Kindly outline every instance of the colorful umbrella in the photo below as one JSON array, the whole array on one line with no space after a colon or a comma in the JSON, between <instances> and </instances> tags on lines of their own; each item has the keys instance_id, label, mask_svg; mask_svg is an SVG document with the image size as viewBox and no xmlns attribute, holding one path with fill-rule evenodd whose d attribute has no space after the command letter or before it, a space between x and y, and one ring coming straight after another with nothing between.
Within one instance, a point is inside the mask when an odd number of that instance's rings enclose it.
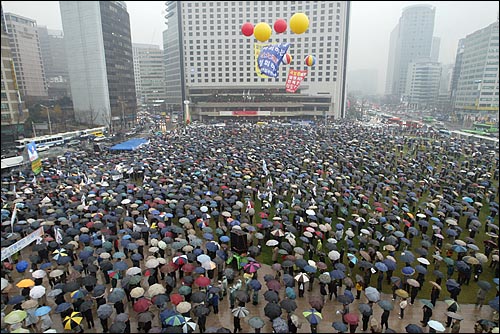
<instances>
[{"instance_id":1,"label":"colorful umbrella","mask_svg":"<svg viewBox=\"0 0 500 334\"><path fill-rule=\"evenodd\" d=\"M63 321L64 329L68 330L72 330L79 325L83 321L83 317L81 313L79 312L72 312L71 315L65 317Z\"/></svg>"},{"instance_id":2,"label":"colorful umbrella","mask_svg":"<svg viewBox=\"0 0 500 334\"><path fill-rule=\"evenodd\" d=\"M314 308L303 312L304 317L309 321L309 323L314 325L317 324L323 319L322 314L317 311L318 310L314 309Z\"/></svg>"}]
</instances>

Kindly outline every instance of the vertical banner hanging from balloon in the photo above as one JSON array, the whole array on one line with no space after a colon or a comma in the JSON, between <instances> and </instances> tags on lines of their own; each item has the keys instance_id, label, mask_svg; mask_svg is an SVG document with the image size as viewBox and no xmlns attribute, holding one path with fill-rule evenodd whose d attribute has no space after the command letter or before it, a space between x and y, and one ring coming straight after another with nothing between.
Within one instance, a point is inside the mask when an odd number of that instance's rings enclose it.
<instances>
[{"instance_id":1,"label":"vertical banner hanging from balloon","mask_svg":"<svg viewBox=\"0 0 500 334\"><path fill-rule=\"evenodd\" d=\"M291 43L278 43L276 44L271 44L262 48L258 57L258 65L262 73L270 77L274 78L278 77L278 73L279 65L281 64L283 56L285 55Z\"/></svg>"},{"instance_id":2,"label":"vertical banner hanging from balloon","mask_svg":"<svg viewBox=\"0 0 500 334\"><path fill-rule=\"evenodd\" d=\"M263 44L255 43L254 46L255 64L255 71L258 76L262 78L268 78L268 76L261 73L261 71L258 64L258 58L262 48L268 45L269 44Z\"/></svg>"},{"instance_id":3,"label":"vertical banner hanging from balloon","mask_svg":"<svg viewBox=\"0 0 500 334\"><path fill-rule=\"evenodd\" d=\"M298 88L303 80L306 76L308 72L307 70L296 70L290 69L289 72L286 83L286 92L295 93Z\"/></svg>"}]
</instances>

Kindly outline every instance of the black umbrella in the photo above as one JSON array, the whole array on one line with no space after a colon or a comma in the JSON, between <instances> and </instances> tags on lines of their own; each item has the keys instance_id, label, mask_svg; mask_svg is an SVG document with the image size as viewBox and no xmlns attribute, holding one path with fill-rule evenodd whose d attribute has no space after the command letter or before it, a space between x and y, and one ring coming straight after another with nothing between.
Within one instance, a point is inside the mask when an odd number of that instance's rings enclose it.
<instances>
[{"instance_id":1,"label":"black umbrella","mask_svg":"<svg viewBox=\"0 0 500 334\"><path fill-rule=\"evenodd\" d=\"M278 304L274 303L269 303L265 306L264 310L264 314L271 320L272 320L278 317L282 314L282 310L280 306Z\"/></svg>"},{"instance_id":2,"label":"black umbrella","mask_svg":"<svg viewBox=\"0 0 500 334\"><path fill-rule=\"evenodd\" d=\"M419 326L415 324L410 324L405 327L407 333L423 333L423 329Z\"/></svg>"},{"instance_id":3,"label":"black umbrella","mask_svg":"<svg viewBox=\"0 0 500 334\"><path fill-rule=\"evenodd\" d=\"M362 303L364 304L359 304L358 309L361 313L361 314L365 316L369 316L373 314L373 311L371 307L367 304L366 304Z\"/></svg>"},{"instance_id":4,"label":"black umbrella","mask_svg":"<svg viewBox=\"0 0 500 334\"><path fill-rule=\"evenodd\" d=\"M113 322L111 326L109 328L109 333L125 333L126 326L125 322L117 321L115 322Z\"/></svg>"},{"instance_id":5,"label":"black umbrella","mask_svg":"<svg viewBox=\"0 0 500 334\"><path fill-rule=\"evenodd\" d=\"M159 306L163 305L169 301L169 297L165 294L161 294L154 296L152 299L153 304L157 306Z\"/></svg>"},{"instance_id":6,"label":"black umbrella","mask_svg":"<svg viewBox=\"0 0 500 334\"><path fill-rule=\"evenodd\" d=\"M279 299L278 293L276 291L272 290L269 290L264 293L264 299L269 302L272 302L277 303Z\"/></svg>"},{"instance_id":7,"label":"black umbrella","mask_svg":"<svg viewBox=\"0 0 500 334\"><path fill-rule=\"evenodd\" d=\"M80 283L79 285L76 281L72 281L74 282L65 283L62 289L64 293L72 292L78 290L80 287Z\"/></svg>"},{"instance_id":8,"label":"black umbrella","mask_svg":"<svg viewBox=\"0 0 500 334\"><path fill-rule=\"evenodd\" d=\"M210 313L210 309L205 305L203 304L202 304L195 306L193 309L193 314L197 317L204 316L202 315L207 315Z\"/></svg>"},{"instance_id":9,"label":"black umbrella","mask_svg":"<svg viewBox=\"0 0 500 334\"><path fill-rule=\"evenodd\" d=\"M191 301L195 303L200 303L206 300L206 294L200 291L197 291L193 293L191 297Z\"/></svg>"},{"instance_id":10,"label":"black umbrella","mask_svg":"<svg viewBox=\"0 0 500 334\"><path fill-rule=\"evenodd\" d=\"M245 302L244 303L248 302L250 298L247 292L243 290L237 290L235 294L235 298L241 302Z\"/></svg>"},{"instance_id":11,"label":"black umbrella","mask_svg":"<svg viewBox=\"0 0 500 334\"><path fill-rule=\"evenodd\" d=\"M87 275L89 276L85 276L82 280L82 284L85 286L94 286L97 282L97 278L92 275Z\"/></svg>"},{"instance_id":12,"label":"black umbrella","mask_svg":"<svg viewBox=\"0 0 500 334\"><path fill-rule=\"evenodd\" d=\"M287 298L283 300L278 304L284 309L284 310L290 313L290 312L294 312L297 308L297 304L296 304L295 300L294 300Z\"/></svg>"},{"instance_id":13,"label":"black umbrella","mask_svg":"<svg viewBox=\"0 0 500 334\"><path fill-rule=\"evenodd\" d=\"M80 312L84 312L88 310L93 308L93 302L90 300L85 300L80 306L79 310Z\"/></svg>"}]
</instances>

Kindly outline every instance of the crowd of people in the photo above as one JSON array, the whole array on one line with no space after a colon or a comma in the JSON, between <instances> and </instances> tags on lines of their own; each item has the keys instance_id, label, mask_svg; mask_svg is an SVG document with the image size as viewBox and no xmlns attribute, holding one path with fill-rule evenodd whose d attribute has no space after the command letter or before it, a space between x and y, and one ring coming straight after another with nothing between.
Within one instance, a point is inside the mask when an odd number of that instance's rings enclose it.
<instances>
[{"instance_id":1,"label":"crowd of people","mask_svg":"<svg viewBox=\"0 0 500 334\"><path fill-rule=\"evenodd\" d=\"M70 153L43 161L43 171L37 176L28 170L16 171L2 181L2 332L55 332L55 325L76 333L96 329L103 332L212 332L205 325L220 313L231 312L234 332L242 331L242 318L257 332L267 328L279 333L304 331L300 319L310 325L310 332L317 333L325 310L337 305L339 320L328 326L340 332L366 331L390 333L389 318L394 307L405 331L443 331L446 326L458 334L461 321L469 315L458 313L464 287L475 287L477 309L487 304L493 311L490 317L477 322L477 332L498 330L498 143L442 137L428 129L408 129L386 126L371 126L343 121L320 126L231 124L221 127L199 125L183 127L151 139L150 144L135 151ZM409 307L417 302L423 305L421 324L405 323ZM433 311L440 300L447 304L446 323L438 322ZM42 235L22 249L14 247L41 229ZM263 308L264 319L250 312L248 303ZM296 312L299 301L307 297L311 307ZM375 303L384 310L379 321L372 315ZM226 297L229 303L229 310L218 307ZM380 295L386 289L388 300Z\"/></svg>"}]
</instances>

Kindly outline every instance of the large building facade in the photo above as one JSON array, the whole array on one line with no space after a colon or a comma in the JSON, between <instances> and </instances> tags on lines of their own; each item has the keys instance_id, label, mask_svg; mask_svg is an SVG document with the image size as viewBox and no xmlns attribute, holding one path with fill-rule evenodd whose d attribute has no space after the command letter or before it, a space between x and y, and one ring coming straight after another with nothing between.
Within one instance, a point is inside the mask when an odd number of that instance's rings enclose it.
<instances>
[{"instance_id":1,"label":"large building facade","mask_svg":"<svg viewBox=\"0 0 500 334\"><path fill-rule=\"evenodd\" d=\"M423 58L437 57L439 52L439 43L435 40L433 50L433 34L434 28L435 8L429 5L415 5L404 8L398 24L393 30L391 34L386 82L386 94L394 96L398 98L402 98L407 85L407 79L409 64Z\"/></svg>"},{"instance_id":2,"label":"large building facade","mask_svg":"<svg viewBox=\"0 0 500 334\"><path fill-rule=\"evenodd\" d=\"M7 33L5 24L2 12L1 21L1 123L1 140L2 144L13 143L17 139L24 135L24 124L28 115L28 110L24 108L24 104L21 98L15 70L15 66L9 42L9 37Z\"/></svg>"},{"instance_id":3,"label":"large building facade","mask_svg":"<svg viewBox=\"0 0 500 334\"><path fill-rule=\"evenodd\" d=\"M470 34L463 41L463 49L456 57L460 56L460 63L459 74L453 75L456 82L453 105L455 113L464 115L469 114L474 117L491 115L498 119L499 105L499 22L497 21L484 28Z\"/></svg>"},{"instance_id":4,"label":"large building facade","mask_svg":"<svg viewBox=\"0 0 500 334\"><path fill-rule=\"evenodd\" d=\"M136 102L129 14L124 1L60 1L60 5L71 90L76 120L92 125L101 125L118 129L131 126L135 122L136 116Z\"/></svg>"},{"instance_id":5,"label":"large building facade","mask_svg":"<svg viewBox=\"0 0 500 334\"><path fill-rule=\"evenodd\" d=\"M48 29L44 26L39 26L37 27L41 50L43 65L46 79L49 98L54 99L58 99L70 96L70 91L68 70L63 31Z\"/></svg>"},{"instance_id":6,"label":"large building facade","mask_svg":"<svg viewBox=\"0 0 500 334\"><path fill-rule=\"evenodd\" d=\"M408 65L406 85L404 94L408 107L413 110L431 109L437 107L440 85L442 68L440 63L435 62L429 59L424 59L413 62Z\"/></svg>"},{"instance_id":7,"label":"large building facade","mask_svg":"<svg viewBox=\"0 0 500 334\"><path fill-rule=\"evenodd\" d=\"M153 111L160 110L164 112L165 108L166 89L165 82L165 72L163 52L158 45L133 43L134 75L135 79L137 103L143 108Z\"/></svg>"},{"instance_id":8,"label":"large building facade","mask_svg":"<svg viewBox=\"0 0 500 334\"><path fill-rule=\"evenodd\" d=\"M7 34L8 34L10 47L15 66L17 83L23 99L33 102L46 99L48 95L46 82L42 59L41 51L37 28L36 21L22 16L11 13L5 13L4 16Z\"/></svg>"},{"instance_id":9,"label":"large building facade","mask_svg":"<svg viewBox=\"0 0 500 334\"><path fill-rule=\"evenodd\" d=\"M317 1L313 2L299 1L210 1L196 2L166 1L167 30L163 34L164 41L167 95L167 105L174 110L182 110L189 102L189 110L194 120L222 116L248 116L253 115L269 117L318 117L345 118L346 69L350 8L350 1ZM260 22L266 22L272 27L276 19L284 19L289 23L292 15L299 12L306 14L310 22L307 31L302 34L293 34L289 28L282 34L273 33L267 43L291 42L288 53L293 57L291 65L280 65L278 78L261 78L256 74L254 44L261 44L253 36L247 37L242 34L241 27L247 21L255 25ZM307 76L296 93L286 93L285 85L289 69L308 70ZM310 68L305 65L304 59L309 55L316 56L316 64Z\"/></svg>"}]
</instances>

